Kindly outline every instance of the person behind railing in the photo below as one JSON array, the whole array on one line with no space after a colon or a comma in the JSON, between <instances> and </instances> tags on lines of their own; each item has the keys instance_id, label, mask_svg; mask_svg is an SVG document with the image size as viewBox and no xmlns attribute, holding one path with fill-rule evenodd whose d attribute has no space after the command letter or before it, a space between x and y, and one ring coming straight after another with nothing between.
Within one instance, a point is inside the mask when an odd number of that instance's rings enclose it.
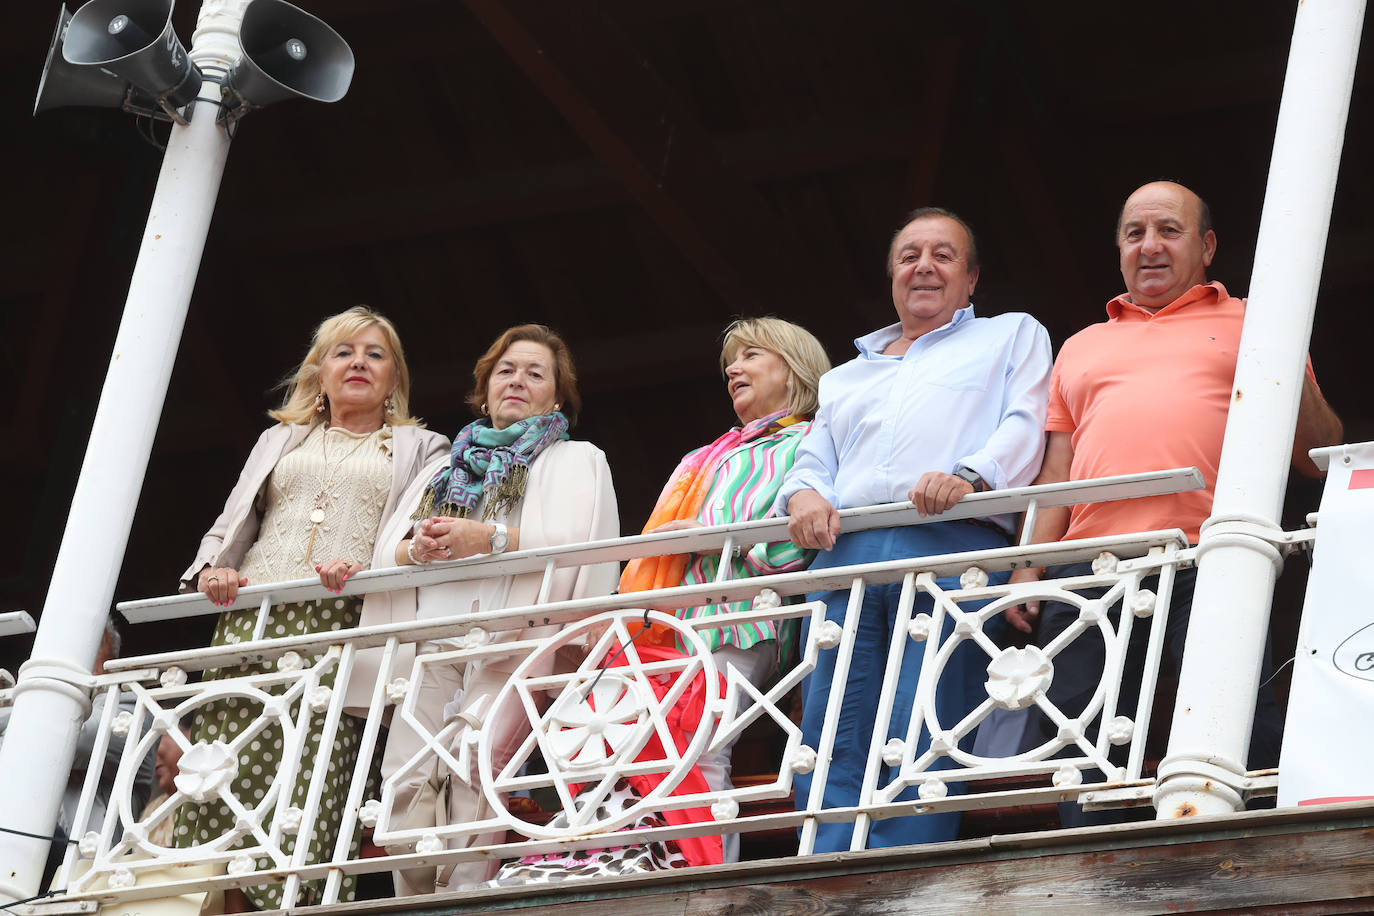
<instances>
[{"instance_id":1,"label":"person behind railing","mask_svg":"<svg viewBox=\"0 0 1374 916\"><path fill-rule=\"evenodd\" d=\"M821 379L819 412L780 491L776 507L790 515L789 531L798 547L822 549L811 569L1007 546L1010 520L960 520L842 534L837 509L910 500L922 516L943 513L968 493L1027 485L1039 469L1051 348L1046 330L1027 314L1009 313L990 318L975 317L970 298L979 276L976 242L969 225L949 211L927 207L912 212L890 242L888 270L898 322L854 341L860 354ZM833 687L845 691L822 801L826 809L859 803L901 590L901 583L865 590L847 683ZM987 659L966 641L946 661L933 709L943 728L953 727L986 696L978 687ZM866 844L871 848L952 839L958 834L958 812L873 821ZM804 694L802 730L804 744L819 749L839 649L823 650ZM922 645L908 640L893 704L888 737L905 739L922 664ZM850 849L852 824L820 823L814 840L816 852ZM826 600L828 619L844 623L849 589L809 596ZM797 808L807 808L812 774L794 782ZM932 611L931 597L919 594L913 614ZM924 728L913 754L918 758L930 745ZM940 579L940 588L957 589L959 580ZM908 787L898 800L916 799L915 787ZM880 787L897 775L885 767Z\"/></svg>"},{"instance_id":2,"label":"person behind railing","mask_svg":"<svg viewBox=\"0 0 1374 916\"><path fill-rule=\"evenodd\" d=\"M126 739L119 734L109 733L103 760L92 760L92 754L100 734L109 693L102 688L93 694L90 712L79 733L73 765L62 800L55 835L40 884L46 887L67 852L67 838L79 839L86 832L102 830L108 809L112 803L111 797ZM154 782L155 754L148 754L139 763L131 784L131 810L139 812L148 799ZM104 633L91 671L96 675L104 674L106 662L121 657L122 637L114 618L106 620ZM91 809L83 827L74 822L90 766L100 767L100 776L95 788ZM137 704L132 693L121 693L117 705L120 712L134 712ZM0 744L3 743L10 713L10 707L0 707Z\"/></svg>"},{"instance_id":3,"label":"person behind railing","mask_svg":"<svg viewBox=\"0 0 1374 916\"><path fill-rule=\"evenodd\" d=\"M1218 247L1210 210L1197 194L1176 182L1160 181L1141 186L1125 201L1116 226L1120 268L1127 291L1106 304L1107 319L1074 335L1061 347L1051 381L1044 462L1037 485L1193 465L1203 472L1205 490L1039 511L1031 538L1035 543L1181 528L1194 545L1211 510L1239 348L1245 303L1205 276ZM1054 658L1054 677L1045 695L1072 719L1085 709L1101 680L1105 654L1103 640L1089 633L1064 646ZM1321 394L1309 363L1304 379L1292 457L1293 466L1307 476L1321 476L1307 449L1341 442L1342 425ZM1282 722L1269 678L1272 660L1266 644L1249 755L1252 768L1278 765ZM1077 605L1030 602L1004 612L1011 625L1029 634L1039 616L1036 644L1046 646L1080 616ZM1197 569L1176 571L1164 645L1176 663L1182 658ZM1117 712L1134 717L1149 627L1142 622L1133 627ZM1075 801L1059 805L1065 826L1083 826L1152 816L1149 808L1084 813ZM1015 571L1012 582L1089 575L1091 563ZM1031 747L1053 738L1056 728L1047 717L1036 715L1027 731ZM1120 623L1120 602L1109 611L1113 626ZM1086 597L1101 597L1106 588L1079 591ZM1155 576L1143 584L1157 589Z\"/></svg>"},{"instance_id":4,"label":"person behind railing","mask_svg":"<svg viewBox=\"0 0 1374 916\"><path fill-rule=\"evenodd\" d=\"M179 762L184 752L182 746L170 732L160 738L155 751L154 785L159 793L144 806L139 817L140 821L148 820L176 791L174 781L179 772ZM148 838L150 842L163 847L174 846L174 835L175 819L168 816L149 829ZM187 738L191 737L191 722L183 720L177 726Z\"/></svg>"},{"instance_id":5,"label":"person behind railing","mask_svg":"<svg viewBox=\"0 0 1374 916\"><path fill-rule=\"evenodd\" d=\"M776 317L739 320L726 329L720 359L727 390L739 424L712 443L687 454L673 471L644 529L644 534L755 520L770 516L779 489L818 406L817 384L831 366L822 346L806 329ZM772 621L697 631L710 648L720 671L734 665L754 686L762 687L778 667L785 646L795 647L796 632L780 634ZM620 580L621 593L715 581L719 570L719 551L631 560ZM756 544L730 561L727 577L733 579L804 569L815 554L788 541ZM702 757L696 762L709 787L716 792L730 789L732 744ZM749 610L749 601L678 609L678 615L686 619ZM725 862L738 861L738 833L725 836Z\"/></svg>"},{"instance_id":6,"label":"person behind railing","mask_svg":"<svg viewBox=\"0 0 1374 916\"><path fill-rule=\"evenodd\" d=\"M367 567L380 529L421 469L449 448L446 437L423 428L409 413L410 379L397 331L388 319L360 305L322 321L303 360L287 381L283 405L268 414L279 422L260 435L220 515L202 541L195 560L182 576L182 591L199 590L218 606L234 603L240 587L313 577L337 593L347 579ZM362 730L359 720L346 714L339 722L333 755L307 862L313 862L332 853ZM264 633L273 638L325 632L357 625L361 599L340 597L273 606ZM240 755L234 791L247 808L259 805L281 765L282 732L272 725ZM193 738L198 742L228 742L255 721L247 701L230 698L202 706L196 713ZM199 845L221 835L236 822L222 801L183 805L176 828L177 846ZM253 639L257 608L222 613L215 628L211 645L230 645ZM228 908L275 909L295 901L283 901L280 883L225 894ZM324 714L318 713L305 746L302 772L309 772L320 738ZM226 678L269 671L270 664L205 671L204 679ZM302 882L302 902L314 902L324 882ZM296 784L291 804L304 807L309 779ZM340 900L352 900L354 881L346 877ZM287 850L294 848L295 836L284 837ZM321 683L332 684L333 671Z\"/></svg>"},{"instance_id":7,"label":"person behind railing","mask_svg":"<svg viewBox=\"0 0 1374 916\"><path fill-rule=\"evenodd\" d=\"M400 566L619 537L618 511L611 474L603 451L588 442L569 439L568 433L582 407L571 352L561 336L543 325L525 324L504 331L477 362L468 404L479 417L457 433L451 455L429 465L407 493L377 547L377 563L385 551ZM369 596L363 612L363 625L483 612L536 604L543 578L542 572L449 583ZM521 659L512 657L479 662L427 665L414 706L417 717L433 734L439 731L448 712L478 723ZM616 563L556 570L547 597L549 602L611 594L616 582ZM474 768L450 783L448 808L449 823L469 822L489 815ZM530 723L521 715L484 723L484 732L493 749L493 770L501 769L530 731ZM398 715L393 717L382 769L389 778L423 747L422 739ZM461 863L440 881L446 890L466 889L493 877L498 860ZM394 872L398 896L436 891L436 868ZM394 810L404 812L433 772L411 773L397 785ZM492 633L493 642L550 637L561 628L555 625ZM422 656L454 649L452 639L423 642L416 651ZM465 838L464 846L498 843L500 835ZM410 670L404 654L393 670ZM366 705L366 689L349 701ZM368 679L355 674L352 684L361 686Z\"/></svg>"}]
</instances>

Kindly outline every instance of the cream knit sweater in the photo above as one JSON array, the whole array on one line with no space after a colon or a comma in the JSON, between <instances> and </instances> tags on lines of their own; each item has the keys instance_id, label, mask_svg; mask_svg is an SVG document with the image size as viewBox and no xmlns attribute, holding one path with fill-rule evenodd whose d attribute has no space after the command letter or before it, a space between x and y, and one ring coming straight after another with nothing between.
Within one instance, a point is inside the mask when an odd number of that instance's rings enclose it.
<instances>
[{"instance_id":1,"label":"cream knit sweater","mask_svg":"<svg viewBox=\"0 0 1374 916\"><path fill-rule=\"evenodd\" d=\"M315 566L335 558L367 563L372 555L392 480L391 427L386 425L370 434L357 434L341 427L326 429L320 424L294 449L281 458L268 479L265 492L265 510L256 542L248 550L239 571L252 584L316 577ZM325 490L324 517L310 545L313 524L310 517L321 489Z\"/></svg>"}]
</instances>

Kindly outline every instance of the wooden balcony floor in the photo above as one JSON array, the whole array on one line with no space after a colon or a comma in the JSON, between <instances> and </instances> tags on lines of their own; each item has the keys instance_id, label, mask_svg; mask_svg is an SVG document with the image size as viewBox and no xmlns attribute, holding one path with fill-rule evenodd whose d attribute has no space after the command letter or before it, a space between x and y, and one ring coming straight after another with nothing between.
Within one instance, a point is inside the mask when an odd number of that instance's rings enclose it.
<instances>
[{"instance_id":1,"label":"wooden balcony floor","mask_svg":"<svg viewBox=\"0 0 1374 916\"><path fill-rule=\"evenodd\" d=\"M1374 912L1374 804L1362 803L1254 812L1222 817L1000 835L915 848L770 859L714 868L405 899L379 900L315 909L317 913L438 915L516 912L530 916L597 916L618 912L643 916L742 914L867 914L1073 913L1287 913L1318 914Z\"/></svg>"}]
</instances>

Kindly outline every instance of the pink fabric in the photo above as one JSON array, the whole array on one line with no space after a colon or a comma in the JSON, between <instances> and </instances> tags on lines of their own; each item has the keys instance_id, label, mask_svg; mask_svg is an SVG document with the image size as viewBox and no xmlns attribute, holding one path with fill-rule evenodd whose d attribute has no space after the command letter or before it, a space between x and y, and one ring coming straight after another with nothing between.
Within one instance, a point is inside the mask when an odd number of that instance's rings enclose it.
<instances>
[{"instance_id":1,"label":"pink fabric","mask_svg":"<svg viewBox=\"0 0 1374 916\"><path fill-rule=\"evenodd\" d=\"M703 672L699 672L671 710L667 719L678 753L685 751L705 712L706 679ZM719 834L701 837L684 837L676 840L683 853L692 865L722 864L723 860L722 843ZM714 821L708 806L684 809L663 810L660 814L664 821L673 825ZM687 657L673 646L641 645L636 641L635 648L640 658L648 663ZM670 794L680 795L708 792L709 788L698 767L694 766ZM646 797L663 782L664 773L625 777L641 797ZM635 761L663 759L665 753L659 738L653 735ZM666 677L651 680L656 695L660 700L672 689L677 680ZM622 655L607 667L622 667L628 662ZM725 679L721 677L721 692L726 689Z\"/></svg>"},{"instance_id":2,"label":"pink fabric","mask_svg":"<svg viewBox=\"0 0 1374 916\"><path fill-rule=\"evenodd\" d=\"M804 419L780 411L728 431L712 443L685 456L671 476L643 529L644 534L672 521L697 519L715 473L725 456L744 442L776 426L786 426ZM687 554L631 559L622 574L618 590L620 594L680 586L692 557ZM642 638L643 645L672 643L672 634L660 627L651 627Z\"/></svg>"}]
</instances>

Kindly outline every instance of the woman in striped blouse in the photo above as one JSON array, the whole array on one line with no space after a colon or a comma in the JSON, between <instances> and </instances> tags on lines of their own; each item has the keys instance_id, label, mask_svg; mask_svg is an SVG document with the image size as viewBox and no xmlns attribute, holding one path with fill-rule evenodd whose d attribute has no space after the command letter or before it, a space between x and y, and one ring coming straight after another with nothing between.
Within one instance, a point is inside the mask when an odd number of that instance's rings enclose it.
<instances>
[{"instance_id":1,"label":"woman in striped blouse","mask_svg":"<svg viewBox=\"0 0 1374 916\"><path fill-rule=\"evenodd\" d=\"M738 320L725 331L720 361L729 397L740 424L712 443L687 454L670 477L645 528L645 533L725 524L766 518L816 409L819 378L831 367L822 345L806 329L775 317ZM784 646L796 637L769 621L699 631L722 672L730 664L761 688L777 667ZM621 593L713 581L718 577L719 553L648 558L631 562L621 579ZM772 574L807 568L813 554L786 541L757 545L730 560L727 579ZM701 757L697 763L712 790L730 789L730 746ZM680 617L692 618L749 610L748 602L679 609ZM726 837L725 861L737 860L737 833Z\"/></svg>"}]
</instances>

